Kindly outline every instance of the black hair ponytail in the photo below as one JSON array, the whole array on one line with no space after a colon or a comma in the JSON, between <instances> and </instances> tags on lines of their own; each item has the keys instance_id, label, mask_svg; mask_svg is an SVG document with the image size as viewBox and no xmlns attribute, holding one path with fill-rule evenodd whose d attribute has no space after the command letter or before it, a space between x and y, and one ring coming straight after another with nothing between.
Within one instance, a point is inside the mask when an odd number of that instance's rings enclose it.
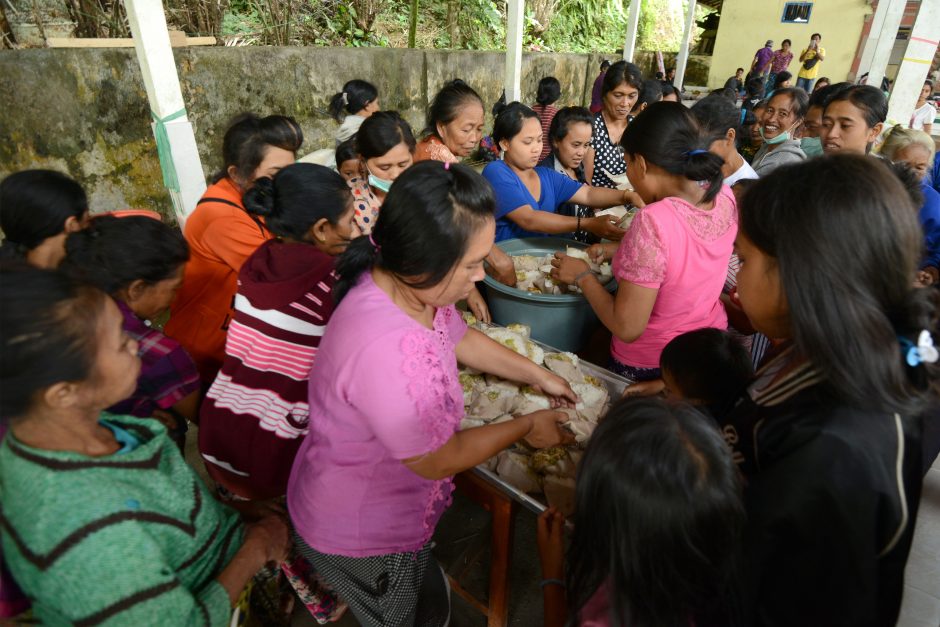
<instances>
[{"instance_id":1,"label":"black hair ponytail","mask_svg":"<svg viewBox=\"0 0 940 627\"><path fill-rule=\"evenodd\" d=\"M353 79L344 84L342 90L332 96L328 105L329 114L338 122L342 122L346 114L355 114L362 110L371 102L377 99L378 95L377 87L365 80Z\"/></svg>"},{"instance_id":2,"label":"black hair ponytail","mask_svg":"<svg viewBox=\"0 0 940 627\"><path fill-rule=\"evenodd\" d=\"M56 171L35 169L13 173L0 182L0 226L5 238L0 249L0 258L24 258L29 251L37 247L46 239L64 233L66 220L73 217L80 221L88 211L87 195L81 185L66 175Z\"/></svg>"},{"instance_id":3,"label":"black hair ponytail","mask_svg":"<svg viewBox=\"0 0 940 627\"><path fill-rule=\"evenodd\" d=\"M275 192L274 182L271 177L261 177L255 181L253 187L244 194L243 199L244 206L249 213L263 217L268 217L275 211Z\"/></svg>"},{"instance_id":4,"label":"black hair ponytail","mask_svg":"<svg viewBox=\"0 0 940 627\"><path fill-rule=\"evenodd\" d=\"M340 257L337 268L339 279L334 290L335 302L339 302L365 272L378 267L396 276L399 280L416 289L430 288L442 282L464 255L471 237L486 221L494 219L495 203L492 187L480 174L465 166L429 160L412 166L396 179L386 198L372 234L355 239Z\"/></svg>"},{"instance_id":5,"label":"black hair ponytail","mask_svg":"<svg viewBox=\"0 0 940 627\"><path fill-rule=\"evenodd\" d=\"M701 128L693 115L684 105L674 102L659 102L651 105L628 126L621 139L621 144L626 154L641 155L649 162L669 172L703 184L705 191L701 202L711 202L721 190L723 181L722 168L725 160L709 151L712 136Z\"/></svg>"}]
</instances>

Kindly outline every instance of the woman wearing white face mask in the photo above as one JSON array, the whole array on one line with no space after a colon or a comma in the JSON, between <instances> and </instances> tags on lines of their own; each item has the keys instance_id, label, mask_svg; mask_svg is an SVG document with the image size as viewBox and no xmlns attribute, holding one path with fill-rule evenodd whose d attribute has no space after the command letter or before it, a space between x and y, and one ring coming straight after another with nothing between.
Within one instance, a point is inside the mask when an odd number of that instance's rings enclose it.
<instances>
[{"instance_id":1,"label":"woman wearing white face mask","mask_svg":"<svg viewBox=\"0 0 940 627\"><path fill-rule=\"evenodd\" d=\"M759 176L764 176L781 165L799 162L806 159L806 155L800 147L800 140L792 138L795 132L802 124L808 109L808 95L800 88L786 88L777 91L769 101L760 119L760 133L764 143L753 158L752 166Z\"/></svg>"},{"instance_id":2,"label":"woman wearing white face mask","mask_svg":"<svg viewBox=\"0 0 940 627\"><path fill-rule=\"evenodd\" d=\"M365 120L355 136L355 144L362 166L363 178L353 178L349 182L354 198L355 219L362 233L366 235L371 233L386 195L395 179L405 170L412 165L416 142L411 127L397 112L385 111L375 113Z\"/></svg>"}]
</instances>

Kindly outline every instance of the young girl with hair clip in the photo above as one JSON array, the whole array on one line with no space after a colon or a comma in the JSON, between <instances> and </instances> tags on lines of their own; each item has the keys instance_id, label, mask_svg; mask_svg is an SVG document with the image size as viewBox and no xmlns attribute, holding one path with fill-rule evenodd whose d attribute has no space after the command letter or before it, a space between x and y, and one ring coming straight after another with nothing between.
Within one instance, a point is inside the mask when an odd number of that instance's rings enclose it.
<instances>
[{"instance_id":1,"label":"young girl with hair clip","mask_svg":"<svg viewBox=\"0 0 940 627\"><path fill-rule=\"evenodd\" d=\"M362 626L445 625L450 604L443 574L430 555L430 537L450 499L453 475L473 467L520 439L539 448L572 441L560 428L564 413L546 409L493 425L458 431L464 412L457 363L530 385L547 395L553 407L569 406L577 400L566 381L467 326L454 307L483 276L483 261L494 243L493 192L483 178L465 166L426 161L409 168L393 185L373 233L353 241L339 261L335 307L310 377L310 431L295 459L288 487L288 506L302 552L348 604Z\"/></svg>"},{"instance_id":2,"label":"young girl with hair clip","mask_svg":"<svg viewBox=\"0 0 940 627\"><path fill-rule=\"evenodd\" d=\"M336 133L336 143L339 144L354 137L363 122L374 113L379 110L378 91L374 85L366 81L358 79L353 79L344 84L342 90L332 96L328 105L328 111L335 121L342 124Z\"/></svg>"},{"instance_id":3,"label":"young girl with hair clip","mask_svg":"<svg viewBox=\"0 0 940 627\"><path fill-rule=\"evenodd\" d=\"M663 102L652 105L627 128L622 141L627 163L627 174L646 207L637 214L620 244L596 244L587 251L593 258L609 260L620 287L612 296L590 271L586 262L557 253L552 276L560 282L579 286L600 320L612 333L610 369L639 382L659 378L660 355L665 345L678 334L704 327L727 328L727 316L719 300L732 252L737 223L735 199L729 187L722 185L724 159L708 151L712 136L702 130L686 107L678 103Z\"/></svg>"},{"instance_id":4,"label":"young girl with hair clip","mask_svg":"<svg viewBox=\"0 0 940 627\"><path fill-rule=\"evenodd\" d=\"M65 256L65 242L68 234L81 230L88 222L88 203L86 193L80 184L60 172L36 169L18 172L7 176L0 184L0 229L5 237L0 247L0 259L22 259L32 266L50 269L56 268Z\"/></svg>"},{"instance_id":5,"label":"young girl with hair clip","mask_svg":"<svg viewBox=\"0 0 940 627\"><path fill-rule=\"evenodd\" d=\"M493 187L496 198L497 242L508 239L570 233L583 229L599 237L619 240L624 231L616 226L616 219L606 216L584 218L557 214L558 206L569 201L593 207L605 208L622 204L642 204L634 192L595 187L577 182L553 170L537 166L542 146L542 132L538 117L531 109L520 103L512 103L497 116L492 136L503 152L503 159L489 164L483 169L483 175Z\"/></svg>"},{"instance_id":6,"label":"young girl with hair clip","mask_svg":"<svg viewBox=\"0 0 940 627\"><path fill-rule=\"evenodd\" d=\"M835 155L780 169L755 183L743 198L736 247L742 265L737 277L737 299L756 330L785 342L760 370L739 405L720 422L746 481L745 500L748 516L744 553L746 562L741 591L746 625L895 625L904 589L904 569L911 543L921 490L921 417L926 408L935 406L937 351L932 341L935 308L928 290L912 288L922 239L911 200L896 176L880 161L856 155ZM805 193L793 196L794 185Z\"/></svg>"},{"instance_id":7,"label":"young girl with hair clip","mask_svg":"<svg viewBox=\"0 0 940 627\"><path fill-rule=\"evenodd\" d=\"M114 298L123 317L124 331L138 343L142 366L134 394L107 409L112 413L157 418L166 426L171 437L183 448L188 421L197 422L200 397L200 380L195 364L180 344L151 325L152 321L165 314L182 284L184 268L189 256L189 249L179 230L152 218L141 216L118 217L103 215L94 218L87 229L70 235L66 243L67 254L61 269L69 275L94 285Z\"/></svg>"},{"instance_id":8,"label":"young girl with hair clip","mask_svg":"<svg viewBox=\"0 0 940 627\"><path fill-rule=\"evenodd\" d=\"M238 623L232 612L252 578L267 562L284 560L289 545L287 523L279 516L269 515L246 527L236 513L215 499L156 421L103 412L134 392L140 367L137 342L123 332L123 317L115 302L102 291L52 271L27 268L0 270L0 412L11 429L0 446L0 535L5 559L15 579L32 602L34 617L41 624L60 624L181 625Z\"/></svg>"},{"instance_id":9,"label":"young girl with hair clip","mask_svg":"<svg viewBox=\"0 0 940 627\"><path fill-rule=\"evenodd\" d=\"M277 115L262 118L248 112L237 117L227 129L223 142L223 167L187 219L183 232L190 249L190 259L186 266L183 284L171 306L171 316L165 327L166 334L181 343L197 365L203 385L208 388L223 362L226 330L233 314L232 302L237 286L237 273L248 256L271 237L262 220L247 212L241 199L258 178L272 176L280 169L294 163L297 151L303 143L303 131L293 118Z\"/></svg>"},{"instance_id":10,"label":"young girl with hair clip","mask_svg":"<svg viewBox=\"0 0 940 627\"><path fill-rule=\"evenodd\" d=\"M537 537L542 567L545 627L579 626L684 627L708 623L709 618L726 610L731 600L742 529L746 523L740 494L740 480L726 446L712 420L688 405L656 399L623 400L613 406L592 436L578 471L571 543L567 553L568 569L564 568L564 517L552 507L539 517Z\"/></svg>"}]
</instances>

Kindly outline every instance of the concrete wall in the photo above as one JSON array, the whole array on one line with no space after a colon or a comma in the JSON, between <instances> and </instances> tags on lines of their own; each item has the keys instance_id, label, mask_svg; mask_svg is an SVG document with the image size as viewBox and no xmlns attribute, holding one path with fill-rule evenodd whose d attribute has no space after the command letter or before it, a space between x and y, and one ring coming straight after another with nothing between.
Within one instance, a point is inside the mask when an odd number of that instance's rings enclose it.
<instances>
[{"instance_id":1,"label":"concrete wall","mask_svg":"<svg viewBox=\"0 0 940 627\"><path fill-rule=\"evenodd\" d=\"M20 169L43 167L67 172L86 186L94 212L130 207L147 208L172 216L169 199L163 188L149 116L146 95L133 49L41 49L0 52L0 178ZM220 168L221 142L228 120L248 109L263 115L280 113L296 117L306 137L303 153L332 145L337 124L325 113L329 98L350 78L363 78L378 85L382 109L399 109L418 131L423 127L425 107L437 89L447 80L459 76L477 89L485 101L487 113L502 91L504 55L498 52L331 48L217 47L175 50L181 85L207 177ZM539 78L554 74L563 84L560 105L587 104L601 55L532 53L523 56L523 92L532 103Z\"/></svg>"},{"instance_id":2,"label":"concrete wall","mask_svg":"<svg viewBox=\"0 0 940 627\"><path fill-rule=\"evenodd\" d=\"M786 0L724 0L708 83L709 88L721 88L727 78L734 75L736 67L749 68L755 53L768 39L772 39L777 50L785 37L792 41L794 57L789 69L796 77L800 67L798 57L816 31L822 35L821 45L826 51L826 59L819 66L819 76L828 76L835 82L845 80L851 69L865 18L873 10L866 0L830 0L814 2L809 22L805 24L787 24L780 22Z\"/></svg>"}]
</instances>

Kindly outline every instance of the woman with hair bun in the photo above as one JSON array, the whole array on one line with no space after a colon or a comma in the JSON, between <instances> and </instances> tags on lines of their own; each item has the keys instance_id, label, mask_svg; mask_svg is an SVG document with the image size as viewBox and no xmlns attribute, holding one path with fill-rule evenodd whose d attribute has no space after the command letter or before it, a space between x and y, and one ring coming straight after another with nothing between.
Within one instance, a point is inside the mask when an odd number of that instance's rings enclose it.
<instances>
[{"instance_id":1,"label":"woman with hair bun","mask_svg":"<svg viewBox=\"0 0 940 627\"><path fill-rule=\"evenodd\" d=\"M737 230L736 201L729 187L722 185L724 159L708 150L713 137L701 129L692 113L680 103L662 102L651 105L627 127L622 140L628 177L646 205L633 220L620 244L596 244L587 251L592 258L612 259L612 270L620 285L616 294L610 294L590 271L585 261L557 254L552 275L557 281L579 286L601 321L612 333L610 370L640 382L660 378L659 361L664 345L680 334L704 327L727 329L727 316L719 298L723 288Z\"/></svg>"},{"instance_id":2,"label":"woman with hair bun","mask_svg":"<svg viewBox=\"0 0 940 627\"><path fill-rule=\"evenodd\" d=\"M577 400L566 381L474 330L468 328L454 307L483 276L483 261L494 243L493 191L482 177L465 166L426 161L409 168L393 185L372 235L354 240L339 261L336 307L310 376L310 431L297 454L288 487L288 506L300 550L346 602L361 625L445 625L450 615L445 576L432 558L430 539L453 490L452 475L474 466L523 438L535 447L553 446L571 439L558 428L566 414L548 409L479 428L458 430L464 411L456 362L530 385L547 395L552 406L568 406Z\"/></svg>"},{"instance_id":3,"label":"woman with hair bun","mask_svg":"<svg viewBox=\"0 0 940 627\"><path fill-rule=\"evenodd\" d=\"M262 118L248 112L237 117L226 131L223 143L224 165L185 223L184 234L192 255L186 266L183 285L171 307L171 317L165 328L166 334L180 342L196 363L203 385L207 387L213 381L224 358L225 333L233 313L231 305L236 290L237 274L246 258L271 236L263 221L246 210L241 199L260 177L271 177L279 170L295 162L297 151L303 143L303 133L295 120L287 116L273 115Z\"/></svg>"},{"instance_id":4,"label":"woman with hair bun","mask_svg":"<svg viewBox=\"0 0 940 627\"><path fill-rule=\"evenodd\" d=\"M329 112L336 122L341 123L336 135L336 143L339 144L355 136L362 123L375 112L379 110L378 91L374 85L366 81L358 79L353 79L344 84L342 90L331 97L328 107Z\"/></svg>"},{"instance_id":5,"label":"woman with hair bun","mask_svg":"<svg viewBox=\"0 0 940 627\"><path fill-rule=\"evenodd\" d=\"M246 260L239 273L239 287L235 297L235 315L229 327L223 365L206 396L200 413L199 448L210 476L229 494L239 499L262 500L284 496L293 458L308 429L307 381L327 322L332 314L335 259L360 232L353 218L352 196L344 179L329 168L299 162L280 171L271 178L261 178L245 197L246 210L263 218L275 238L264 243Z\"/></svg>"}]
</instances>

